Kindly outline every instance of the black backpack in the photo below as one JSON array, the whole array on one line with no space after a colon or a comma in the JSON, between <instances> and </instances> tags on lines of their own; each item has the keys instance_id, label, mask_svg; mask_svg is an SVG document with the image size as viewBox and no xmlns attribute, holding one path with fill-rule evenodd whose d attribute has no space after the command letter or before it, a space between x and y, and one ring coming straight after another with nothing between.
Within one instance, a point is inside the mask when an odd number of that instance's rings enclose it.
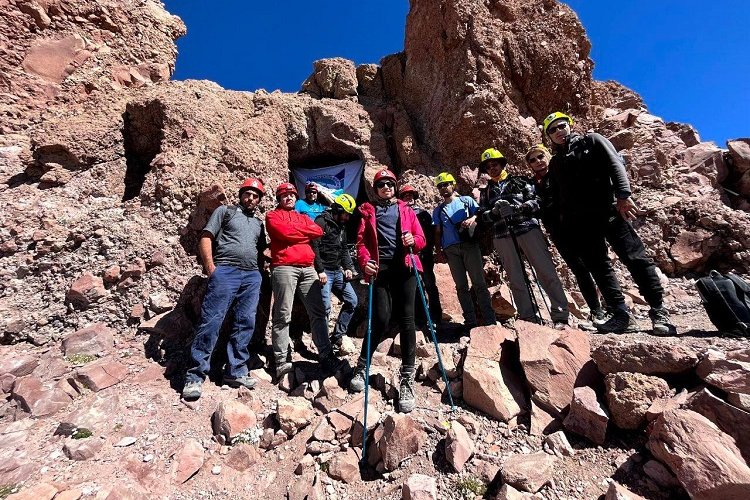
<instances>
[{"instance_id":1,"label":"black backpack","mask_svg":"<svg viewBox=\"0 0 750 500\"><path fill-rule=\"evenodd\" d=\"M696 285L703 305L710 319L720 332L732 335L750 336L750 285L740 277L732 273L722 274L712 269L708 276L697 280Z\"/></svg>"}]
</instances>

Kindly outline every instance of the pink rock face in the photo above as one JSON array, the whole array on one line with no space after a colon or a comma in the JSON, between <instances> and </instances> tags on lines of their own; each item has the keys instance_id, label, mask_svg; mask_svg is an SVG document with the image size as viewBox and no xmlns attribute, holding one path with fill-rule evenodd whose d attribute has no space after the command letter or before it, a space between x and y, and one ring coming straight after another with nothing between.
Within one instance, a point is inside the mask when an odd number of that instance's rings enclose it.
<instances>
[{"instance_id":1,"label":"pink rock face","mask_svg":"<svg viewBox=\"0 0 750 500\"><path fill-rule=\"evenodd\" d=\"M69 438L66 442L63 448L64 453L70 460L83 461L91 459L100 451L104 443L104 439L95 436L83 439L75 439Z\"/></svg>"},{"instance_id":2,"label":"pink rock face","mask_svg":"<svg viewBox=\"0 0 750 500\"><path fill-rule=\"evenodd\" d=\"M737 500L750 498L750 469L741 456L739 450L730 436L724 433L704 416L689 410L672 410L661 415L654 423L647 446L656 458L668 466L688 493L692 498Z\"/></svg>"},{"instance_id":3,"label":"pink rock face","mask_svg":"<svg viewBox=\"0 0 750 500\"><path fill-rule=\"evenodd\" d=\"M341 58L331 58L315 61L313 74L303 83L301 91L312 95L319 98L333 98L337 99L352 98L356 98L357 92L358 81L355 67L352 61Z\"/></svg>"},{"instance_id":4,"label":"pink rock face","mask_svg":"<svg viewBox=\"0 0 750 500\"><path fill-rule=\"evenodd\" d=\"M255 447L245 443L241 443L233 446L231 451L226 455L225 464L233 469L241 472L247 470L261 458L261 455Z\"/></svg>"},{"instance_id":5,"label":"pink rock face","mask_svg":"<svg viewBox=\"0 0 750 500\"><path fill-rule=\"evenodd\" d=\"M29 487L21 489L20 491L7 497L10 500L52 500L58 493L58 488L48 483L40 483ZM59 494L56 498L60 498Z\"/></svg>"},{"instance_id":6,"label":"pink rock face","mask_svg":"<svg viewBox=\"0 0 750 500\"><path fill-rule=\"evenodd\" d=\"M609 417L606 411L601 406L593 389L589 387L579 387L574 390L574 395L571 403L569 412L563 423L565 428L588 439L597 444L601 445L605 443L607 426L609 421Z\"/></svg>"},{"instance_id":7,"label":"pink rock face","mask_svg":"<svg viewBox=\"0 0 750 500\"><path fill-rule=\"evenodd\" d=\"M606 400L612 419L616 426L622 429L637 429L646 423L646 412L655 400L670 397L674 394L665 380L657 377L627 372L614 373L605 376Z\"/></svg>"},{"instance_id":8,"label":"pink rock face","mask_svg":"<svg viewBox=\"0 0 750 500\"><path fill-rule=\"evenodd\" d=\"M476 356L468 356L464 362L463 385L463 400L470 406L480 410L494 418L506 422L520 414L527 405L524 394L523 383L515 373L500 362Z\"/></svg>"},{"instance_id":9,"label":"pink rock face","mask_svg":"<svg viewBox=\"0 0 750 500\"><path fill-rule=\"evenodd\" d=\"M255 426L257 422L256 414L246 405L236 400L230 400L221 402L212 417L214 434L223 436L229 442L242 432Z\"/></svg>"},{"instance_id":10,"label":"pink rock face","mask_svg":"<svg viewBox=\"0 0 750 500\"><path fill-rule=\"evenodd\" d=\"M454 468L458 472L462 471L466 463L470 458L474 452L474 443L464 426L455 421L451 423L451 427L446 438L445 449L446 459Z\"/></svg>"},{"instance_id":11,"label":"pink rock face","mask_svg":"<svg viewBox=\"0 0 750 500\"><path fill-rule=\"evenodd\" d=\"M329 462L329 469L328 473L331 478L351 484L360 479L359 464L359 458L353 449L349 448L345 452L336 454Z\"/></svg>"},{"instance_id":12,"label":"pink rock face","mask_svg":"<svg viewBox=\"0 0 750 500\"><path fill-rule=\"evenodd\" d=\"M419 452L426 439L426 435L421 426L413 419L407 415L401 414L388 415L382 425L383 429L382 435L377 442L377 447L382 458L385 470L392 471L396 469L403 460ZM377 437L377 431L373 437Z\"/></svg>"},{"instance_id":13,"label":"pink rock face","mask_svg":"<svg viewBox=\"0 0 750 500\"><path fill-rule=\"evenodd\" d=\"M684 406L684 408L700 413L714 423L724 432L733 437L743 457L750 463L750 412L737 408L714 395L707 389L703 389L691 397Z\"/></svg>"},{"instance_id":14,"label":"pink rock face","mask_svg":"<svg viewBox=\"0 0 750 500\"><path fill-rule=\"evenodd\" d=\"M532 493L535 493L551 480L554 467L557 462L557 458L544 452L539 452L525 455L514 455L505 460L500 471L503 481L508 484L518 489Z\"/></svg>"},{"instance_id":15,"label":"pink rock face","mask_svg":"<svg viewBox=\"0 0 750 500\"><path fill-rule=\"evenodd\" d=\"M646 412L646 419L650 422L654 420L664 412L680 408L688 399L690 396L686 389L674 396L666 398L658 398L653 402Z\"/></svg>"},{"instance_id":16,"label":"pink rock face","mask_svg":"<svg viewBox=\"0 0 750 500\"><path fill-rule=\"evenodd\" d=\"M76 354L84 354L95 355L108 352L114 347L114 331L103 323L97 323L93 325L79 330L67 336L62 342L62 349L65 356L70 356Z\"/></svg>"},{"instance_id":17,"label":"pink rock face","mask_svg":"<svg viewBox=\"0 0 750 500\"><path fill-rule=\"evenodd\" d=\"M589 337L585 332L569 329L561 331L552 328L523 321L517 321L516 326L520 351L520 361L532 392L532 397L539 405L552 412L563 412L571 402L574 387L591 383L596 377L596 371L591 362Z\"/></svg>"},{"instance_id":18,"label":"pink rock face","mask_svg":"<svg viewBox=\"0 0 750 500\"><path fill-rule=\"evenodd\" d=\"M7 374L13 375L15 377L23 377L32 373L39 364L39 359L33 355L27 354L12 354L0 356L0 376Z\"/></svg>"},{"instance_id":19,"label":"pink rock face","mask_svg":"<svg viewBox=\"0 0 750 500\"><path fill-rule=\"evenodd\" d=\"M68 405L71 401L71 397L64 391L58 388L45 386L39 378L32 376L28 376L16 380L13 387L12 396L19 404L24 411L28 412L35 417L39 417L55 413Z\"/></svg>"},{"instance_id":20,"label":"pink rock face","mask_svg":"<svg viewBox=\"0 0 750 500\"><path fill-rule=\"evenodd\" d=\"M92 391L97 392L112 386L124 380L129 374L127 366L109 358L103 358L103 359L86 365L76 370L75 375L76 382L81 384Z\"/></svg>"},{"instance_id":21,"label":"pink rock face","mask_svg":"<svg viewBox=\"0 0 750 500\"><path fill-rule=\"evenodd\" d=\"M531 421L530 434L538 436L548 434L555 431L561 427L562 423L556 416L551 414L541 407L532 399L531 402Z\"/></svg>"},{"instance_id":22,"label":"pink rock face","mask_svg":"<svg viewBox=\"0 0 750 500\"><path fill-rule=\"evenodd\" d=\"M43 40L30 48L22 64L24 69L29 73L36 75L51 83L59 84L73 72L77 66L81 64L91 55L89 51L84 51L85 43L79 35L72 35L58 40Z\"/></svg>"},{"instance_id":23,"label":"pink rock face","mask_svg":"<svg viewBox=\"0 0 750 500\"><path fill-rule=\"evenodd\" d=\"M73 283L66 296L66 300L77 307L86 308L92 303L107 295L107 292L103 283L103 279L95 276L88 272L85 273Z\"/></svg>"},{"instance_id":24,"label":"pink rock face","mask_svg":"<svg viewBox=\"0 0 750 500\"><path fill-rule=\"evenodd\" d=\"M198 472L204 463L204 450L200 443L194 439L188 439L179 451L175 452L175 479L178 485L186 482Z\"/></svg>"},{"instance_id":25,"label":"pink rock face","mask_svg":"<svg viewBox=\"0 0 750 500\"><path fill-rule=\"evenodd\" d=\"M720 351L710 350L697 367L696 372L704 381L712 385L728 392L734 392L746 394L750 394L750 361L744 361L742 357L734 356L739 359L733 359Z\"/></svg>"},{"instance_id":26,"label":"pink rock face","mask_svg":"<svg viewBox=\"0 0 750 500\"><path fill-rule=\"evenodd\" d=\"M604 374L620 372L630 372L646 374L665 374L682 373L695 367L699 360L698 353L683 343L649 339L634 341L608 340L603 343L592 352L592 357L600 371Z\"/></svg>"},{"instance_id":27,"label":"pink rock face","mask_svg":"<svg viewBox=\"0 0 750 500\"><path fill-rule=\"evenodd\" d=\"M281 430L291 437L305 427L310 424L315 415L315 413L310 402L303 398L296 397L292 398L282 398L277 401L277 416Z\"/></svg>"},{"instance_id":28,"label":"pink rock face","mask_svg":"<svg viewBox=\"0 0 750 500\"><path fill-rule=\"evenodd\" d=\"M720 245L720 238L708 230L699 229L691 232L684 232L680 234L670 248L670 253L673 259L681 269L694 269L702 267L705 262L710 258Z\"/></svg>"},{"instance_id":29,"label":"pink rock face","mask_svg":"<svg viewBox=\"0 0 750 500\"><path fill-rule=\"evenodd\" d=\"M633 493L623 486L613 481L612 480L605 495L604 500L646 500L641 496Z\"/></svg>"},{"instance_id":30,"label":"pink rock face","mask_svg":"<svg viewBox=\"0 0 750 500\"><path fill-rule=\"evenodd\" d=\"M437 488L436 479L426 475L415 473L410 476L403 485L402 494L402 500L437 500Z\"/></svg>"}]
</instances>

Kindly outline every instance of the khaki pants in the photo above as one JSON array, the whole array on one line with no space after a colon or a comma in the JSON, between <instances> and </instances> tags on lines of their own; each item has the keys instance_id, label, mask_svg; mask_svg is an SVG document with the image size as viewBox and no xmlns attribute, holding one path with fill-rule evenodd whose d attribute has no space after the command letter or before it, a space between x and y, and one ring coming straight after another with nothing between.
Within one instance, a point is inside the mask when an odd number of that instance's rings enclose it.
<instances>
[{"instance_id":1,"label":"khaki pants","mask_svg":"<svg viewBox=\"0 0 750 500\"><path fill-rule=\"evenodd\" d=\"M551 303L551 320L556 321L567 322L569 315L568 305L563 288L554 266L546 239L538 227L534 227L529 231L516 237L518 244L524 255L536 273L539 280ZM530 291L527 286L524 276L525 271L511 237L494 238L494 247L508 276L512 293L520 319L533 320L536 313L529 296ZM533 275L530 279L533 285Z\"/></svg>"},{"instance_id":2,"label":"khaki pants","mask_svg":"<svg viewBox=\"0 0 750 500\"><path fill-rule=\"evenodd\" d=\"M272 312L272 344L276 362L286 362L288 357L290 340L289 327L291 321L294 296L298 296L303 303L309 316L313 341L321 357L331 354L332 349L328 334L328 330L324 305L321 292L322 286L318 278L318 274L313 267L278 266L273 269L271 278L274 300Z\"/></svg>"},{"instance_id":3,"label":"khaki pants","mask_svg":"<svg viewBox=\"0 0 750 500\"><path fill-rule=\"evenodd\" d=\"M465 324L476 324L477 320L467 277L471 280L471 285L475 292L485 325L495 324L496 319L487 285L485 281L481 251L477 243L457 243L444 249L451 274L456 286L456 293L463 312Z\"/></svg>"}]
</instances>

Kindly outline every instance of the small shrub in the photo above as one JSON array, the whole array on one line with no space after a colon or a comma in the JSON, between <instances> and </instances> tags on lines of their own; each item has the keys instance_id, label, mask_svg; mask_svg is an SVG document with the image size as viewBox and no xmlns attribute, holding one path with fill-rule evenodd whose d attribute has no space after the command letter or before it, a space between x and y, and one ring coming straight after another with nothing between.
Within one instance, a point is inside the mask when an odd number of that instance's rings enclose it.
<instances>
[{"instance_id":1,"label":"small shrub","mask_svg":"<svg viewBox=\"0 0 750 500\"><path fill-rule=\"evenodd\" d=\"M80 353L79 354L75 354L67 357L66 359L74 365L83 365L88 363L97 359L97 357L93 355Z\"/></svg>"},{"instance_id":2,"label":"small shrub","mask_svg":"<svg viewBox=\"0 0 750 500\"><path fill-rule=\"evenodd\" d=\"M472 496L483 497L487 490L487 486L482 481L470 476L465 476L458 479L457 486L459 492L462 497Z\"/></svg>"},{"instance_id":3,"label":"small shrub","mask_svg":"<svg viewBox=\"0 0 750 500\"><path fill-rule=\"evenodd\" d=\"M18 487L17 485L0 485L0 499L4 499L10 495L17 492L19 488Z\"/></svg>"},{"instance_id":4,"label":"small shrub","mask_svg":"<svg viewBox=\"0 0 750 500\"><path fill-rule=\"evenodd\" d=\"M91 430L84 428L79 428L71 435L72 439L85 439L91 437L93 434Z\"/></svg>"}]
</instances>

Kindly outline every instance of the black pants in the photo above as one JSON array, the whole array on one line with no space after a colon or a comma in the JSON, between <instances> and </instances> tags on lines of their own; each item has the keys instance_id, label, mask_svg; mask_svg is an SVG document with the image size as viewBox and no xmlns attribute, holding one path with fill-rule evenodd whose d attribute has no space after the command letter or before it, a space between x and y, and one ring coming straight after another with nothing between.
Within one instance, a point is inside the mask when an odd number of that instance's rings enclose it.
<instances>
[{"instance_id":1,"label":"black pants","mask_svg":"<svg viewBox=\"0 0 750 500\"><path fill-rule=\"evenodd\" d=\"M576 279L579 290L591 311L601 307L597 289L594 279L576 249L576 245L569 240L569 238L557 237L552 240L558 250L562 258Z\"/></svg>"},{"instance_id":2,"label":"black pants","mask_svg":"<svg viewBox=\"0 0 750 500\"><path fill-rule=\"evenodd\" d=\"M425 292L427 296L429 310L431 319L434 325L438 325L442 319L442 308L440 302L439 293L436 284L436 278L434 272L434 261L430 255L430 258L420 257L423 268L422 278ZM415 295L415 320L417 324L426 325L427 323L421 298L417 292Z\"/></svg>"},{"instance_id":3,"label":"black pants","mask_svg":"<svg viewBox=\"0 0 750 500\"><path fill-rule=\"evenodd\" d=\"M607 253L607 241L629 271L641 294L652 308L660 308L663 302L663 290L653 260L647 256L645 247L631 224L615 212L611 214L604 224L581 224L566 235L570 236L571 250L577 253L584 265L592 275L608 306L615 308L624 308L624 297Z\"/></svg>"},{"instance_id":4,"label":"black pants","mask_svg":"<svg viewBox=\"0 0 750 500\"><path fill-rule=\"evenodd\" d=\"M388 263L380 261L380 269L375 280L373 293L371 346L370 356L377 347L388 328L392 315L395 314L400 328L402 365L414 367L415 363L415 347L416 341L414 311L416 288L416 279L413 271L395 262ZM366 348L367 344L365 338L358 364L362 369L366 359Z\"/></svg>"}]
</instances>

